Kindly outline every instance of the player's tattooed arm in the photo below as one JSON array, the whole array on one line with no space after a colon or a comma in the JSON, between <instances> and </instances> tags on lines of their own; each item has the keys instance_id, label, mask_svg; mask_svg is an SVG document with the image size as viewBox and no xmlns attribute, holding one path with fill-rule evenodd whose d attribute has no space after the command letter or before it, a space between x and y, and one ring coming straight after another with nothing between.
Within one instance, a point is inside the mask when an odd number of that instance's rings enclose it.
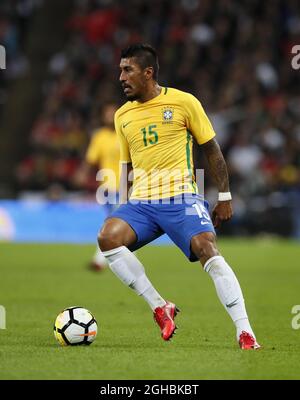
<instances>
[{"instance_id":1,"label":"player's tattooed arm","mask_svg":"<svg viewBox=\"0 0 300 400\"><path fill-rule=\"evenodd\" d=\"M215 138L214 138L202 145L202 148L206 157L208 163L209 169L210 174L215 183L217 187L219 192L229 192L229 181L226 163L225 161L219 145Z\"/></svg>"},{"instance_id":2,"label":"player's tattooed arm","mask_svg":"<svg viewBox=\"0 0 300 400\"><path fill-rule=\"evenodd\" d=\"M207 160L210 174L215 183L217 187L219 192L229 192L229 181L227 167L222 153L219 144L214 138L201 146L203 150ZM212 214L212 219L215 227L219 227L222 221L228 220L232 217L233 213L231 201L219 201L214 208Z\"/></svg>"},{"instance_id":3,"label":"player's tattooed arm","mask_svg":"<svg viewBox=\"0 0 300 400\"><path fill-rule=\"evenodd\" d=\"M131 191L133 182L133 170L132 163L122 163L120 181L120 203L123 204L127 202L130 196Z\"/></svg>"}]
</instances>

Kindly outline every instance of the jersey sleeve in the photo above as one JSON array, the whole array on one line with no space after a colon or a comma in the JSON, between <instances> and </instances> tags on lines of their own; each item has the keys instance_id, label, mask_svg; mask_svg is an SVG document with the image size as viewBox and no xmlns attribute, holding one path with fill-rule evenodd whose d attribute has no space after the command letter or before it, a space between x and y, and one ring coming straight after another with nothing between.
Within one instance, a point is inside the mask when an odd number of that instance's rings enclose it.
<instances>
[{"instance_id":1,"label":"jersey sleeve","mask_svg":"<svg viewBox=\"0 0 300 400\"><path fill-rule=\"evenodd\" d=\"M123 163L129 163L131 162L131 158L128 143L121 129L121 123L117 113L116 112L114 121L116 133L117 133L120 145L120 162Z\"/></svg>"},{"instance_id":2,"label":"jersey sleeve","mask_svg":"<svg viewBox=\"0 0 300 400\"><path fill-rule=\"evenodd\" d=\"M206 114L199 100L189 93L185 102L187 118L186 119L186 124L187 128L192 134L195 138L198 144L203 144L207 142L212 139L216 135L214 130L209 119Z\"/></svg>"},{"instance_id":3,"label":"jersey sleeve","mask_svg":"<svg viewBox=\"0 0 300 400\"><path fill-rule=\"evenodd\" d=\"M99 165L100 162L101 164L101 144L100 144L98 139L98 135L95 133L92 138L86 152L86 156L85 158L88 163L92 165Z\"/></svg>"}]
</instances>

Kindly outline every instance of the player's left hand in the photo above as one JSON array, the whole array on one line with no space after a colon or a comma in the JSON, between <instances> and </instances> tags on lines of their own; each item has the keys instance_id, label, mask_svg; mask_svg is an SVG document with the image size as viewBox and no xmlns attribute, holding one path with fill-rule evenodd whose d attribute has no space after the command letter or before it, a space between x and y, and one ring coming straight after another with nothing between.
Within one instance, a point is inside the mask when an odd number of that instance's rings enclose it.
<instances>
[{"instance_id":1,"label":"player's left hand","mask_svg":"<svg viewBox=\"0 0 300 400\"><path fill-rule=\"evenodd\" d=\"M232 203L231 199L228 201L219 201L215 206L212 212L212 221L215 228L219 228L220 227L222 222L230 220L233 214Z\"/></svg>"}]
</instances>

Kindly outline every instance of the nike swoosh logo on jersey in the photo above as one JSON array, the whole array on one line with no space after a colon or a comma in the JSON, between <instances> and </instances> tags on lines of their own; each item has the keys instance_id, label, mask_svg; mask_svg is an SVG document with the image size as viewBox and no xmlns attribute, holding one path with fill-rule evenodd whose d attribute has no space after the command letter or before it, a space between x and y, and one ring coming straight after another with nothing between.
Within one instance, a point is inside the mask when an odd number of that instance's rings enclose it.
<instances>
[{"instance_id":1,"label":"nike swoosh logo on jersey","mask_svg":"<svg viewBox=\"0 0 300 400\"><path fill-rule=\"evenodd\" d=\"M210 224L210 222L203 221L200 222L201 224L202 225Z\"/></svg>"},{"instance_id":2,"label":"nike swoosh logo on jersey","mask_svg":"<svg viewBox=\"0 0 300 400\"><path fill-rule=\"evenodd\" d=\"M123 129L124 128L132 122L133 121L130 121L126 123L123 123L122 127L123 125Z\"/></svg>"}]
</instances>

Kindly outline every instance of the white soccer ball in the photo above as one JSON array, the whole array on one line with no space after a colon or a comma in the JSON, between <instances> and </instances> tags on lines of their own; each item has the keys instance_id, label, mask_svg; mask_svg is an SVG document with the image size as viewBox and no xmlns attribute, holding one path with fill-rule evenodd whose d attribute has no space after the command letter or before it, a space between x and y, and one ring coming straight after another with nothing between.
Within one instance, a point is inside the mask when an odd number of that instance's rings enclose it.
<instances>
[{"instance_id":1,"label":"white soccer ball","mask_svg":"<svg viewBox=\"0 0 300 400\"><path fill-rule=\"evenodd\" d=\"M91 313L87 309L80 307L74 306L76 307L69 307L63 310L57 317L55 321L54 328L54 335L57 340L62 346L73 345L88 345L92 343L96 338L98 329L96 320Z\"/></svg>"}]
</instances>

